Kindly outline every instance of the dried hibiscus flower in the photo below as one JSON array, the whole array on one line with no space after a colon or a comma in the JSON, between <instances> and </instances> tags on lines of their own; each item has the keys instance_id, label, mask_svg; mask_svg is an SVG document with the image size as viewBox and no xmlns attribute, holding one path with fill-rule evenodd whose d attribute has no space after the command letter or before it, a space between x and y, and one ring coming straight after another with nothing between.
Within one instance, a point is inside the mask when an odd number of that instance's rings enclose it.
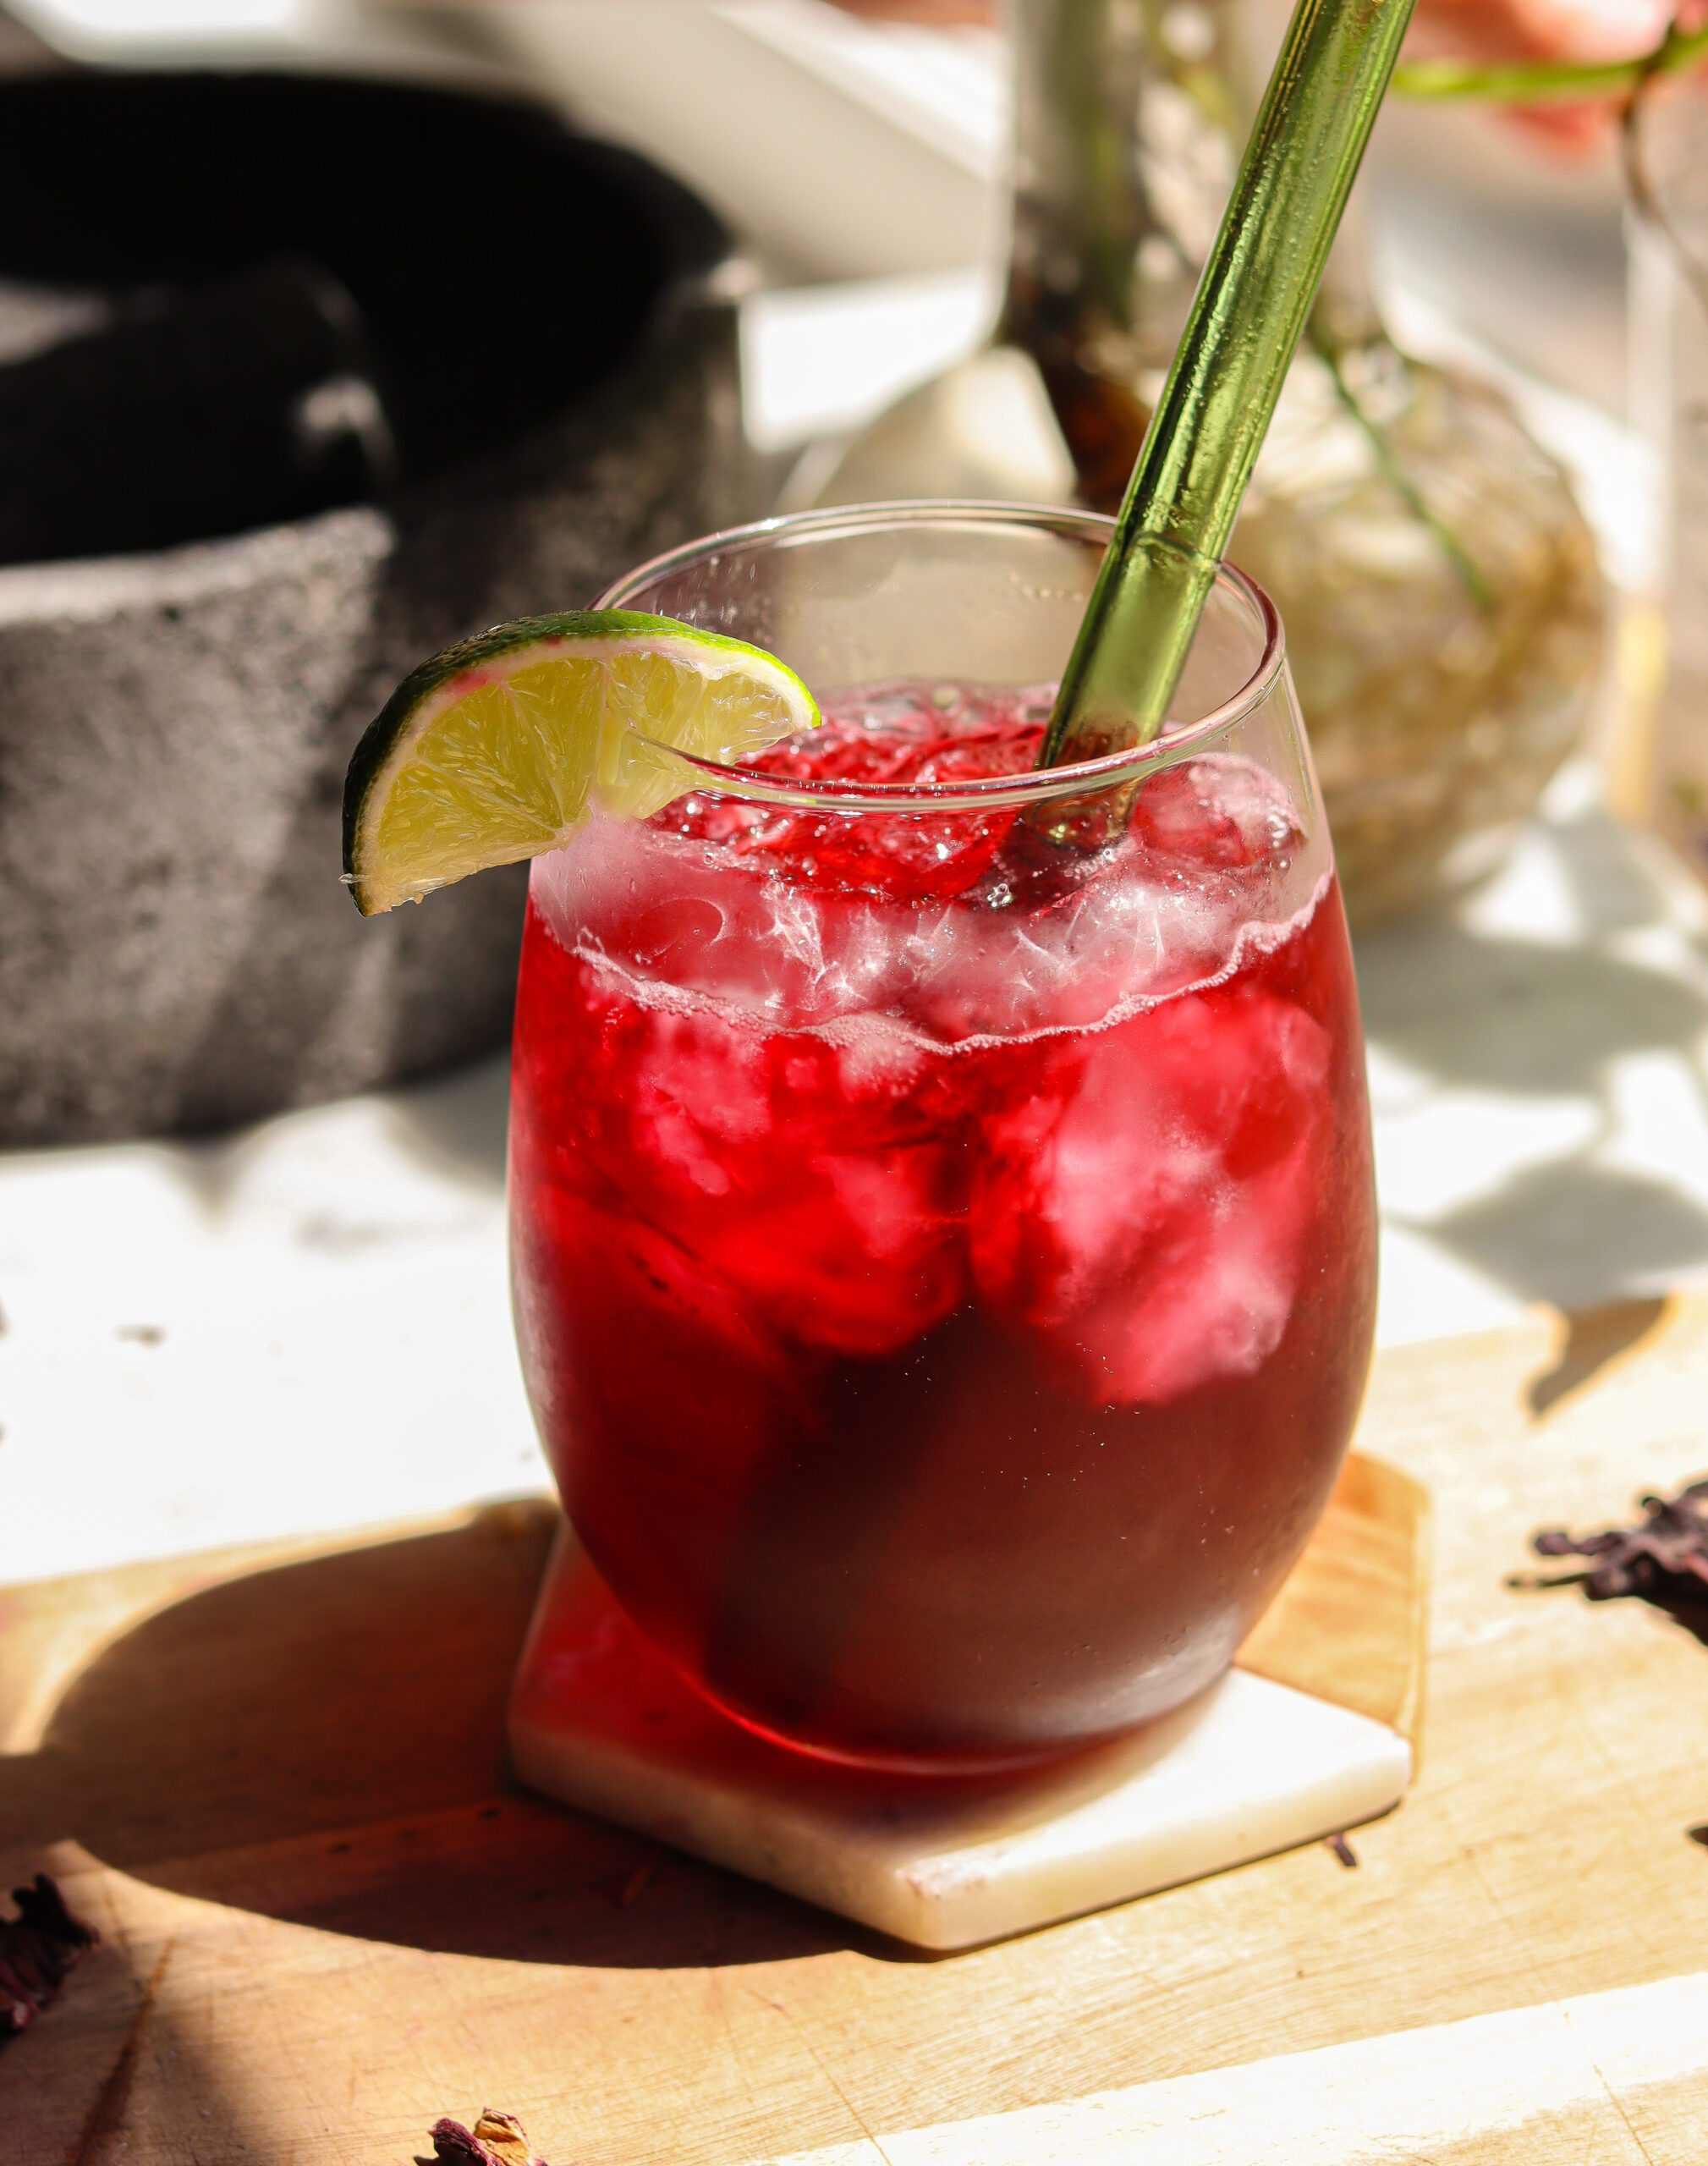
<instances>
[{"instance_id":1,"label":"dried hibiscus flower","mask_svg":"<svg viewBox=\"0 0 1708 2166\"><path fill-rule=\"evenodd\" d=\"M437 2121L431 2132L434 2159L442 2166L546 2166L533 2152L521 2124L513 2115L484 2110L471 2130L448 2117ZM418 2160L417 2166L433 2166L433 2161Z\"/></svg>"},{"instance_id":2,"label":"dried hibiscus flower","mask_svg":"<svg viewBox=\"0 0 1708 2166\"><path fill-rule=\"evenodd\" d=\"M13 1894L18 1913L14 1919L0 1919L0 2038L17 2033L26 2028L54 1995L80 1955L98 1941L98 1934L71 1912L56 1883L45 1872Z\"/></svg>"},{"instance_id":3,"label":"dried hibiscus flower","mask_svg":"<svg viewBox=\"0 0 1708 2166\"><path fill-rule=\"evenodd\" d=\"M1589 1598L1600 1601L1634 1595L1665 1604L1708 1605L1708 1478L1689 1485L1670 1501L1650 1494L1639 1499L1645 1518L1634 1527L1608 1529L1579 1538L1563 1530L1546 1530L1534 1536L1532 1546L1542 1557L1579 1557L1595 1560L1584 1570L1549 1576L1532 1575L1519 1583L1544 1586L1580 1583Z\"/></svg>"}]
</instances>

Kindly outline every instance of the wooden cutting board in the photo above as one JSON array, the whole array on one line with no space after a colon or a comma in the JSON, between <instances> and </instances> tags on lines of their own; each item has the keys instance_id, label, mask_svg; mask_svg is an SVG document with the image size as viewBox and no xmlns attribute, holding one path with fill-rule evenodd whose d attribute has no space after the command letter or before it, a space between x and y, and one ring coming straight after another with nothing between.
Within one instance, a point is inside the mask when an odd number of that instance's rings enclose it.
<instances>
[{"instance_id":1,"label":"wooden cutting board","mask_svg":"<svg viewBox=\"0 0 1708 2166\"><path fill-rule=\"evenodd\" d=\"M1318 1844L991 1949L926 1960L788 1899L513 1793L502 1767L503 1704L553 1519L543 1503L506 1506L425 1530L159 1564L0 1592L0 1877L49 1868L106 1937L47 2018L0 2053L0 2166L404 2166L440 2114L519 2113L552 2166L746 2166L785 2158L824 2166L1342 2165L1357 2160L1701 2166L1708 2145L1708 1852L1687 1831L1708 1819L1708 1647L1648 1607L1508 1588L1536 1523L1623 1518L1636 1489L1672 1487L1708 1468L1708 1301L1695 1298L1401 1351L1378 1362L1359 1443L1429 1485L1437 1514L1424 1771L1398 1811L1356 1834L1356 1870Z\"/></svg>"}]
</instances>

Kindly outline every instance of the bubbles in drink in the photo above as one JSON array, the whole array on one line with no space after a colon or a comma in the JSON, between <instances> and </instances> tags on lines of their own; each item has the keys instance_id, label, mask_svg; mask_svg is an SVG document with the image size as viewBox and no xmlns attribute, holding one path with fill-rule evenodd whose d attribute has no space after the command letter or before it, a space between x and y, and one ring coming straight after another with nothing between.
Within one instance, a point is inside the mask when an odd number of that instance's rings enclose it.
<instances>
[{"instance_id":1,"label":"bubbles in drink","mask_svg":"<svg viewBox=\"0 0 1708 2166\"><path fill-rule=\"evenodd\" d=\"M1239 942L1282 932L1315 898L1297 815L1276 781L1249 761L1211 753L1154 774L1140 792L1129 831L1111 850L1088 853L1048 845L1013 809L845 811L831 803L804 808L706 795L685 797L645 827L607 822L536 870L535 905L564 947L630 981L640 999L709 997L728 1019L746 1011L766 1027L821 1028L852 1015L881 1017L942 1042L1096 1025L1229 968ZM768 778L943 789L1030 770L1049 709L1042 695L961 692L953 711L917 687L887 687L829 712L823 729L788 740L755 763Z\"/></svg>"}]
</instances>

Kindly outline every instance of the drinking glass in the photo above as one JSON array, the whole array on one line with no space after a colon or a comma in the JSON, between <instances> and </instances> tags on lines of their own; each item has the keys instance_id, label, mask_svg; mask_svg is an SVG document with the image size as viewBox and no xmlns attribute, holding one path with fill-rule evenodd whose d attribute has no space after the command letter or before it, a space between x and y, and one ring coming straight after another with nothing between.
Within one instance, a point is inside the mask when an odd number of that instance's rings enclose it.
<instances>
[{"instance_id":1,"label":"drinking glass","mask_svg":"<svg viewBox=\"0 0 1708 2166\"><path fill-rule=\"evenodd\" d=\"M1017 1765L1120 1733L1187 1700L1220 1674L1304 1547L1345 1449L1367 1369L1374 1297L1374 1201L1359 1017L1330 845L1273 607L1237 570L1220 574L1166 734L1150 747L1057 770L1030 764L1111 527L1094 515L983 504L907 504L821 511L717 536L640 568L601 599L755 641L796 667L821 700L825 725L742 766L673 756L686 793L645 822L599 819L533 868L514 1036L511 1187L515 1313L528 1390L571 1521L618 1602L695 1687L742 1723L794 1747L849 1761L930 1772Z\"/></svg>"},{"instance_id":2,"label":"drinking glass","mask_svg":"<svg viewBox=\"0 0 1708 2166\"><path fill-rule=\"evenodd\" d=\"M1650 822L1677 848L1700 877L1708 877L1708 85L1692 80L1654 86L1639 105L1628 140L1634 199L1629 228L1633 416L1654 461L1655 587L1634 613L1632 650L1648 662L1647 683L1629 686L1613 751L1615 807Z\"/></svg>"}]
</instances>

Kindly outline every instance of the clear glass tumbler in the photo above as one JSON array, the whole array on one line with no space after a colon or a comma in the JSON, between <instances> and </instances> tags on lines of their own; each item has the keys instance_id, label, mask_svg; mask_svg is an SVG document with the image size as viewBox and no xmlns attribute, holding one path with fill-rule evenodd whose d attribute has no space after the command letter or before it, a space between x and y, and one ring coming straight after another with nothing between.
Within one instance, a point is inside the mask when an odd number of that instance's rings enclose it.
<instances>
[{"instance_id":1,"label":"clear glass tumbler","mask_svg":"<svg viewBox=\"0 0 1708 2166\"><path fill-rule=\"evenodd\" d=\"M1030 763L1111 526L1094 515L980 505L913 504L816 513L717 536L640 569L601 599L748 638L783 655L819 695L825 724L743 767L684 762L685 793L647 822L598 822L534 866L514 1036L511 1178L515 1311L528 1388L572 1523L620 1604L695 1686L742 1722L789 1745L841 1759L927 1771L1017 1764L1114 1734L1182 1702L1221 1673L1304 1548L1345 1449L1368 1366L1376 1267L1371 1155L1355 986L1327 836L1272 606L1238 573L1222 574L1165 736L1144 751L1040 772Z\"/></svg>"}]
</instances>

